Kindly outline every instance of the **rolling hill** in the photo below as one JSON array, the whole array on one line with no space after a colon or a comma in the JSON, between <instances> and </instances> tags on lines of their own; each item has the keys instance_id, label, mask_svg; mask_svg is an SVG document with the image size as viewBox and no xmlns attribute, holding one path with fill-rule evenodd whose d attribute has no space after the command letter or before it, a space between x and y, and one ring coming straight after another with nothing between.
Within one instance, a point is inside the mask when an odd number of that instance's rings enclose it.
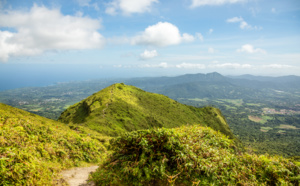
<instances>
[{"instance_id":1,"label":"rolling hill","mask_svg":"<svg viewBox=\"0 0 300 186\"><path fill-rule=\"evenodd\" d=\"M218 130L232 138L234 137L221 113L218 109L212 107L198 108L181 104L163 95L146 92L133 86L126 85L122 84L114 84L98 92L76 104L70 107L61 114L59 121L65 123L69 123L86 126L103 134L112 136L116 136L124 132L143 129L167 127L168 128L172 128L184 125L188 125L199 124L203 126L208 126L216 130Z\"/></svg>"}]
</instances>

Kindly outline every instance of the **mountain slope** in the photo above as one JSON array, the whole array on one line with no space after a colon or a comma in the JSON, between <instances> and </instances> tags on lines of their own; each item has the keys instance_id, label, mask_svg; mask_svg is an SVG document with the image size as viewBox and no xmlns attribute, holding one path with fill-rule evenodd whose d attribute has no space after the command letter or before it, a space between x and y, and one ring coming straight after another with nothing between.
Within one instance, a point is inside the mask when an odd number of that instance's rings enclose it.
<instances>
[{"instance_id":1,"label":"mountain slope","mask_svg":"<svg viewBox=\"0 0 300 186\"><path fill-rule=\"evenodd\" d=\"M122 84L114 84L70 107L60 115L59 121L66 123L72 123L87 126L92 129L107 135L115 136L127 131L133 131L135 130L162 127L171 128L188 124L200 124L205 126L209 126L215 130L219 130L232 138L234 138L224 118L218 109L211 107L197 108L181 104L162 95L146 92L133 86L129 86Z\"/></svg>"},{"instance_id":2,"label":"mountain slope","mask_svg":"<svg viewBox=\"0 0 300 186\"><path fill-rule=\"evenodd\" d=\"M100 141L105 141L105 137L100 135L95 132L83 127L77 127L72 130L66 125L56 121L41 117L31 113L0 103L0 185L52 185L58 177L58 172L69 167L77 166L83 163L99 163L104 156L106 149Z\"/></svg>"},{"instance_id":3,"label":"mountain slope","mask_svg":"<svg viewBox=\"0 0 300 186\"><path fill-rule=\"evenodd\" d=\"M184 185L299 185L300 167L296 163L280 157L271 157L267 155L260 156L238 152L233 141L222 134L207 127L195 126L183 126L178 128L168 129L156 129L136 131L124 134L111 140L111 148L114 152L108 157L96 172L92 174L92 179L98 185Z\"/></svg>"}]
</instances>

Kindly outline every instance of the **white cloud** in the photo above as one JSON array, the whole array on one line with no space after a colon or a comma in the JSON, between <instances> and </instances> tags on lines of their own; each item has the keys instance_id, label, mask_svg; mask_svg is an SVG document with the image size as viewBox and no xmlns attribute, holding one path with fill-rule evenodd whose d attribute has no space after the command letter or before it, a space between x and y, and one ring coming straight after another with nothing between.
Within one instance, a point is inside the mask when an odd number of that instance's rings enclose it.
<instances>
[{"instance_id":1,"label":"white cloud","mask_svg":"<svg viewBox=\"0 0 300 186\"><path fill-rule=\"evenodd\" d=\"M179 64L174 67L179 68L184 68L199 69L204 69L207 67L203 64L199 64L187 63L181 63L183 64Z\"/></svg>"},{"instance_id":2,"label":"white cloud","mask_svg":"<svg viewBox=\"0 0 300 186\"><path fill-rule=\"evenodd\" d=\"M255 53L259 53L266 54L266 51L260 48L254 48L253 46L249 44L247 44L243 45L240 49L237 49L237 52L243 52L252 54Z\"/></svg>"},{"instance_id":3,"label":"white cloud","mask_svg":"<svg viewBox=\"0 0 300 186\"><path fill-rule=\"evenodd\" d=\"M260 30L263 28L259 26L252 26L247 23L242 17L232 17L234 18L230 18L226 20L226 22L231 23L240 23L240 28L243 29L249 29Z\"/></svg>"},{"instance_id":4,"label":"white cloud","mask_svg":"<svg viewBox=\"0 0 300 186\"><path fill-rule=\"evenodd\" d=\"M90 3L91 0L77 0L78 4L83 7L91 7L98 11L100 10L98 4L96 3Z\"/></svg>"},{"instance_id":5,"label":"white cloud","mask_svg":"<svg viewBox=\"0 0 300 186\"><path fill-rule=\"evenodd\" d=\"M231 4L238 3L247 2L247 0L192 0L192 3L191 8L193 8L201 6L212 5L212 6L216 5Z\"/></svg>"},{"instance_id":6,"label":"white cloud","mask_svg":"<svg viewBox=\"0 0 300 186\"><path fill-rule=\"evenodd\" d=\"M182 41L189 42L193 42L195 40L194 36L190 35L191 34L184 33L182 36Z\"/></svg>"},{"instance_id":7,"label":"white cloud","mask_svg":"<svg viewBox=\"0 0 300 186\"><path fill-rule=\"evenodd\" d=\"M181 37L181 35L178 28L174 25L170 23L166 22L160 22L156 24L148 27L147 27L144 32L143 32L137 36L132 39L132 44L137 45L146 45L159 46L161 47L171 45L175 45L179 44L183 42L190 42L194 40L194 36L184 33Z\"/></svg>"},{"instance_id":8,"label":"white cloud","mask_svg":"<svg viewBox=\"0 0 300 186\"><path fill-rule=\"evenodd\" d=\"M209 30L209 34L212 34L214 30L212 28L210 29Z\"/></svg>"},{"instance_id":9,"label":"white cloud","mask_svg":"<svg viewBox=\"0 0 300 186\"><path fill-rule=\"evenodd\" d=\"M100 21L86 17L76 16L65 16L61 14L59 9L47 9L46 7L34 5L29 12L10 11L4 14L0 14L0 27L4 27L13 28L17 32L4 31L0 31L0 60L7 61L11 56L34 55L50 50L55 51L63 50L82 49L101 48L104 44L104 37L97 31L101 26Z\"/></svg>"},{"instance_id":10,"label":"white cloud","mask_svg":"<svg viewBox=\"0 0 300 186\"><path fill-rule=\"evenodd\" d=\"M196 33L196 37L201 41L205 40L203 39L203 35L200 33Z\"/></svg>"},{"instance_id":11,"label":"white cloud","mask_svg":"<svg viewBox=\"0 0 300 186\"><path fill-rule=\"evenodd\" d=\"M247 22L243 21L241 21L240 24L240 28L243 29L251 29L251 27Z\"/></svg>"},{"instance_id":12,"label":"white cloud","mask_svg":"<svg viewBox=\"0 0 300 186\"><path fill-rule=\"evenodd\" d=\"M217 64L209 65L210 68L220 68L235 69L248 69L253 67L252 65L248 64L231 63L224 63L222 64Z\"/></svg>"},{"instance_id":13,"label":"white cloud","mask_svg":"<svg viewBox=\"0 0 300 186\"><path fill-rule=\"evenodd\" d=\"M158 3L160 1L156 0L114 0L108 4L108 7L107 7L105 12L108 14L113 15L117 14L118 11L121 11L123 14L128 15L132 14L133 13L139 13L150 12L152 4L154 3Z\"/></svg>"},{"instance_id":14,"label":"white cloud","mask_svg":"<svg viewBox=\"0 0 300 186\"><path fill-rule=\"evenodd\" d=\"M243 21L243 18L242 17L234 17L226 20L228 21L226 22L233 23L239 22Z\"/></svg>"},{"instance_id":15,"label":"white cloud","mask_svg":"<svg viewBox=\"0 0 300 186\"><path fill-rule=\"evenodd\" d=\"M139 65L140 68L168 68L173 66L166 64L168 63L163 62L159 64L147 64Z\"/></svg>"},{"instance_id":16,"label":"white cloud","mask_svg":"<svg viewBox=\"0 0 300 186\"><path fill-rule=\"evenodd\" d=\"M144 60L153 58L157 56L158 56L158 54L156 50L148 51L150 50L145 50L141 55L140 53L140 58Z\"/></svg>"}]
</instances>

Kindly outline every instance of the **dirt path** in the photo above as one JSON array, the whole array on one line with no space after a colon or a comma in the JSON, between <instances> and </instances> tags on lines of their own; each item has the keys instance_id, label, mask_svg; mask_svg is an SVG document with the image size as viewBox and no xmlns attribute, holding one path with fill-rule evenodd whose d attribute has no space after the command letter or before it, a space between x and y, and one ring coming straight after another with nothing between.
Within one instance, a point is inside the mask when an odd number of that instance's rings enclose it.
<instances>
[{"instance_id":1,"label":"dirt path","mask_svg":"<svg viewBox=\"0 0 300 186\"><path fill-rule=\"evenodd\" d=\"M95 171L98 167L99 166L92 166L90 167L81 167L75 168L68 170L62 171L62 173L61 173L65 181L71 186L94 186L94 183L87 183L87 180L90 173Z\"/></svg>"}]
</instances>

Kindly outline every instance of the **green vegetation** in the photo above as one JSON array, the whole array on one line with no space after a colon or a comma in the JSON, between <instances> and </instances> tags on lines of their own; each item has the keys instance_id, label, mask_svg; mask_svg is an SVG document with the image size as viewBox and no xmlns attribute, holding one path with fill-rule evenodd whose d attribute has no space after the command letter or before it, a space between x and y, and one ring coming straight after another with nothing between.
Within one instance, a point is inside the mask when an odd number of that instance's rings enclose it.
<instances>
[{"instance_id":1,"label":"green vegetation","mask_svg":"<svg viewBox=\"0 0 300 186\"><path fill-rule=\"evenodd\" d=\"M260 131L265 132L269 132L267 131L274 129L270 127L261 127Z\"/></svg>"},{"instance_id":2,"label":"green vegetation","mask_svg":"<svg viewBox=\"0 0 300 186\"><path fill-rule=\"evenodd\" d=\"M144 91L135 87L122 84L114 84L70 107L60 115L59 121L66 123L66 124L71 123L79 125L83 125L106 135L115 136L127 131L131 131L143 129L166 127L167 128L172 128L188 124L197 124L199 123L204 126L208 126L214 129L222 132L232 138L234 137L229 128L224 117L218 109L212 107L198 108L181 104L165 96Z\"/></svg>"},{"instance_id":3,"label":"green vegetation","mask_svg":"<svg viewBox=\"0 0 300 186\"><path fill-rule=\"evenodd\" d=\"M296 114L289 114L292 112L288 112L285 114L278 114L274 112L267 114L266 110L270 111L283 109L288 110L293 110L297 111L297 107L298 101L294 99L294 103L289 103L287 99L283 99L278 104L277 99L270 103L261 99L259 104L255 104L259 101L244 99L243 104L238 106L231 101L223 101L211 99L205 99L207 102L200 102L189 99L181 98L179 102L200 107L207 105L213 105L221 110L234 134L242 143L246 147L259 154L263 154L267 153L273 155L280 155L286 157L300 156L300 115L294 112ZM265 105L273 105L271 107Z\"/></svg>"},{"instance_id":4,"label":"green vegetation","mask_svg":"<svg viewBox=\"0 0 300 186\"><path fill-rule=\"evenodd\" d=\"M59 119L62 123L44 118L0 103L0 185L52 185L59 179L58 172L69 167L105 161L100 168L91 178L101 185L107 184L124 185L204 185L210 184L221 185L277 185L299 184L299 162L290 162L286 159L277 156L246 154L244 150L249 152L277 154L288 157L294 156L294 161L299 161L300 149L300 129L299 101L297 95L267 90L254 92L248 88L244 89L233 84L227 83L217 74L212 74L218 82L211 81L207 75L207 82L199 85L195 81L182 89L183 97L175 98L183 103L204 108L198 108L182 104L163 95L146 92L135 87L122 84L115 84L82 100L100 87L106 85L108 81L97 84L98 81L85 83L73 83L41 88L31 88L0 92L0 100L6 100L12 105L16 104L23 109L52 118L57 118L63 109L68 108ZM163 83L174 81L167 78L153 79L131 81L159 92L167 88L171 91L177 90ZM228 126L227 122L247 149L239 150L235 138ZM187 80L184 76L175 80L182 83ZM108 146L112 154L106 158ZM264 93L271 97L262 99ZM106 137L106 135L113 136L122 136L117 138ZM156 83L156 87L146 81ZM193 97L184 97L184 95L193 95ZM173 85L177 88L184 85ZM112 138L110 146L108 140ZM180 93L175 91L175 96ZM126 131L137 131L130 133ZM220 109L226 118L221 114Z\"/></svg>"},{"instance_id":5,"label":"green vegetation","mask_svg":"<svg viewBox=\"0 0 300 186\"><path fill-rule=\"evenodd\" d=\"M78 82L60 83L52 86L24 88L4 91L0 91L0 102L52 119L57 119L65 109L72 105L81 101L96 92L116 82L123 82L141 88L146 91L163 94L181 103L197 107L203 107L210 105L221 110L235 136L237 136L244 145L249 148L260 154L268 153L285 156L285 157L300 156L300 82L300 78L295 76L277 77L257 77L253 76L227 77L221 75L217 73L211 73L207 74L189 74L181 76L173 77L141 78L123 79L106 79ZM299 130L284 129L276 128L282 124L295 126ZM263 125L251 120L248 116L254 116L263 119ZM128 123L130 120L119 117L121 128L124 123ZM267 132L262 132L260 127L270 127L274 129ZM106 124L115 123L109 120ZM96 122L90 124L97 126ZM134 130L133 125L128 124ZM110 113L105 113L108 115L114 115ZM112 112L108 108L106 111Z\"/></svg>"},{"instance_id":6,"label":"green vegetation","mask_svg":"<svg viewBox=\"0 0 300 186\"><path fill-rule=\"evenodd\" d=\"M53 185L58 178L58 172L63 169L81 165L85 163L99 163L105 156L108 137L102 136L95 132L84 127L72 126L67 126L59 122L44 118L28 112L0 103L0 185Z\"/></svg>"},{"instance_id":7,"label":"green vegetation","mask_svg":"<svg viewBox=\"0 0 300 186\"><path fill-rule=\"evenodd\" d=\"M94 93L114 83L117 80L112 80L108 81L104 80L95 80L93 81L74 82L64 83L60 83L56 85L44 87L31 87L15 89L12 90L0 91L0 102L7 104L14 107L22 109L47 118L57 120L61 113L70 106L84 99Z\"/></svg>"},{"instance_id":8,"label":"green vegetation","mask_svg":"<svg viewBox=\"0 0 300 186\"><path fill-rule=\"evenodd\" d=\"M267 155L258 156L253 154L242 153L235 147L235 143L224 135L207 127L195 126L183 126L179 128L169 129L155 129L131 132L111 140L111 148L113 152L94 174L90 178L99 185L299 185L300 179L300 167L294 163L280 157L271 157Z\"/></svg>"}]
</instances>

